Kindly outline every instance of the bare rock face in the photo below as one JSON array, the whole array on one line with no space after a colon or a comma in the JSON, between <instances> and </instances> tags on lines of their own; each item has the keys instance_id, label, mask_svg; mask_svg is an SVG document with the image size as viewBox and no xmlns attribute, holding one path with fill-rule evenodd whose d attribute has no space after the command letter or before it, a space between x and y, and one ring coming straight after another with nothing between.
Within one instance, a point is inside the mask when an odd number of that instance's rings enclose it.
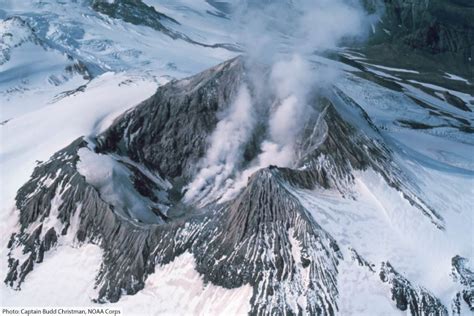
<instances>
[{"instance_id":1,"label":"bare rock face","mask_svg":"<svg viewBox=\"0 0 474 316\"><path fill-rule=\"evenodd\" d=\"M397 308L403 311L409 311L411 315L448 315L447 309L443 306L441 302L424 288L414 286L405 278L401 275L392 267L390 263L387 262L382 264L382 267L380 273L380 279L384 282L388 283L391 287L392 298L396 303Z\"/></svg>"},{"instance_id":2,"label":"bare rock face","mask_svg":"<svg viewBox=\"0 0 474 316\"><path fill-rule=\"evenodd\" d=\"M54 246L58 241L62 241L70 236L78 243L91 242L100 246L105 250L104 263L108 259L111 253L116 253L120 249L124 251L124 256L115 255L114 259L116 272L124 277L113 280L115 288L121 288L128 292L132 292L137 289L133 278L143 274L143 258L140 253L147 253L140 251L146 246L139 237L129 233L137 229L135 224L118 216L110 205L104 202L95 188L86 182L84 177L77 171L76 166L79 159L78 152L81 148L86 148L87 143L83 139L78 139L66 148L58 152L48 161L36 167L31 180L18 192L17 201L17 206L20 210L20 218L21 230L11 236L9 247L13 250L21 251L23 262L16 258L10 252L9 259L10 272L5 280L8 285L19 289L26 275L33 269L35 264L42 262L44 253Z\"/></svg>"},{"instance_id":3,"label":"bare rock face","mask_svg":"<svg viewBox=\"0 0 474 316\"><path fill-rule=\"evenodd\" d=\"M195 250L198 255L198 271L205 275L214 283L228 287L233 287L248 283L254 287L254 294L251 301L253 314L266 314L280 312L331 315L337 311L337 286L336 281L338 260L342 258L337 243L314 221L296 198L285 188L286 182L281 176L279 170L266 168L259 171L252 176L246 189L234 200L219 210L214 220L219 233L209 242L202 241ZM201 266L208 258L214 258L214 262ZM268 306L268 300L274 302L275 306ZM301 297L307 298L305 303L300 302ZM298 306L298 311L293 310L293 306Z\"/></svg>"},{"instance_id":4,"label":"bare rock face","mask_svg":"<svg viewBox=\"0 0 474 316\"><path fill-rule=\"evenodd\" d=\"M453 268L452 273L454 280L460 283L464 289L458 293L453 301L453 314L458 314L459 316L466 307L463 308L461 299L463 299L470 311L474 311L474 272L471 271L468 266L468 260L464 258L459 256L452 257L452 264Z\"/></svg>"},{"instance_id":5,"label":"bare rock face","mask_svg":"<svg viewBox=\"0 0 474 316\"><path fill-rule=\"evenodd\" d=\"M193 174L197 162L205 153L207 146L207 137L213 132L218 120L216 114L228 106L241 83L243 70L243 64L238 58L191 78L170 83L159 89L155 95L118 119L104 134L98 137L99 151L114 151L121 155L129 156L133 160L144 165L153 170L170 178L182 176L189 177Z\"/></svg>"},{"instance_id":6,"label":"bare rock face","mask_svg":"<svg viewBox=\"0 0 474 316\"><path fill-rule=\"evenodd\" d=\"M157 265L166 264L185 252L193 253L197 270L206 281L228 288L235 288L249 283L253 288L250 314L255 315L291 314L334 315L338 310L337 266L344 258L335 239L311 216L295 195L295 189L320 187L349 194L354 181L353 171L371 168L381 174L388 184L398 190L439 228L443 228L443 220L417 196L394 163L379 133L361 108L340 91L332 89L323 96L313 99L315 111L297 141L297 161L294 168L265 167L254 173L249 179L246 187L232 200L222 203L213 202L201 207L186 204L181 198L182 186L193 180L199 162L208 148L209 137L219 120L219 115L228 108L242 83L252 84L246 75L246 65L243 58L236 58L190 78L172 82L158 89L155 95L116 119L110 128L95 139L78 139L36 167L30 180L17 192L16 205L19 211L20 229L10 237L9 268L5 281L9 286L19 289L28 274L43 261L45 252L63 243L94 243L104 250L102 269L97 277L98 302L117 302L123 294L134 294L143 288L147 277L154 272ZM398 309L409 310L414 315L446 315L446 308L427 291L412 284L400 275L387 263L381 273L382 281L391 284ZM108 178L94 177L95 171L105 170ZM96 170L91 166L100 163Z\"/></svg>"}]
</instances>

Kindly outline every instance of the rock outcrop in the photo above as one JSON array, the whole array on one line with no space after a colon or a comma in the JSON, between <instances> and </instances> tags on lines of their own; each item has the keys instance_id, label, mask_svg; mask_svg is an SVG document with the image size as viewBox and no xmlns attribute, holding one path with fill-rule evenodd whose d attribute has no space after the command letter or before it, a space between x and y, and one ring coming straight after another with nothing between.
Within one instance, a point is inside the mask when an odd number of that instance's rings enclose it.
<instances>
[{"instance_id":1,"label":"rock outcrop","mask_svg":"<svg viewBox=\"0 0 474 316\"><path fill-rule=\"evenodd\" d=\"M397 51L406 51L406 48L432 55L455 59L465 65L469 65L472 72L474 53L474 22L472 18L474 14L474 6L472 2L467 0L422 0L362 0L366 7L372 12L378 12L381 16L381 21L377 26L377 32L371 36L369 43L373 45L389 45Z\"/></svg>"},{"instance_id":2,"label":"rock outcrop","mask_svg":"<svg viewBox=\"0 0 474 316\"><path fill-rule=\"evenodd\" d=\"M424 288L415 286L395 270L389 262L382 263L382 265L379 278L384 282L388 283L391 287L392 298L396 303L397 308L403 311L409 311L410 315L448 315L447 309L443 305L438 298L435 297Z\"/></svg>"},{"instance_id":3,"label":"rock outcrop","mask_svg":"<svg viewBox=\"0 0 474 316\"><path fill-rule=\"evenodd\" d=\"M453 314L461 315L461 313L467 308L462 305L462 299L467 305L467 306L471 312L474 311L474 272L472 272L468 266L468 260L460 256L456 256L452 258L452 264L453 268L452 273L453 279L459 283L463 288L460 292L458 292L452 304L453 308Z\"/></svg>"},{"instance_id":4,"label":"rock outcrop","mask_svg":"<svg viewBox=\"0 0 474 316\"><path fill-rule=\"evenodd\" d=\"M166 20L170 22L177 23L177 21L166 15L155 10L154 7L147 5L140 0L116 0L112 1L102 0L93 0L91 4L92 8L96 11L114 18L121 19L126 22L138 25L144 25L166 33L170 35L170 31L163 25L162 21Z\"/></svg>"}]
</instances>

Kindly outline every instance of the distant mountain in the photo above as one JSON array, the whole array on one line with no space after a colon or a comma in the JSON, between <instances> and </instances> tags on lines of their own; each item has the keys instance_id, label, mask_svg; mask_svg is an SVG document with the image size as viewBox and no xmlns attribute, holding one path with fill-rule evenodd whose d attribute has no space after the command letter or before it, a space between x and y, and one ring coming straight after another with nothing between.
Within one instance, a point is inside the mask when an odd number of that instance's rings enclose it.
<instances>
[{"instance_id":1,"label":"distant mountain","mask_svg":"<svg viewBox=\"0 0 474 316\"><path fill-rule=\"evenodd\" d=\"M364 0L366 7L372 12L378 11L381 16L381 21L376 27L377 31L370 41L373 45L385 45L389 44L398 51L413 49L443 58L445 63L450 64L452 58L468 67L466 73L474 74L474 23L473 19L474 13L474 5L472 1L462 0L428 0L424 1L410 0Z\"/></svg>"}]
</instances>

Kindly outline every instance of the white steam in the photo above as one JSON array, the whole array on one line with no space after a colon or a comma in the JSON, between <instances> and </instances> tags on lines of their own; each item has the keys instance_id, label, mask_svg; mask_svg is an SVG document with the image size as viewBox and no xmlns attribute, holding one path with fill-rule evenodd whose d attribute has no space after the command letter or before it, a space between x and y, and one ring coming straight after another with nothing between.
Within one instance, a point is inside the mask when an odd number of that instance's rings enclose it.
<instances>
[{"instance_id":1,"label":"white steam","mask_svg":"<svg viewBox=\"0 0 474 316\"><path fill-rule=\"evenodd\" d=\"M260 158L262 160L260 167L268 166L267 159L264 159L267 151L273 156L279 158L269 163L281 166L289 166L293 158L293 147L295 139L300 133L307 120L309 110L307 102L307 96L316 79L309 63L298 55L293 55L291 59L278 62L273 66L270 82L279 101L280 102L270 117L269 124L269 140L273 144L262 144L262 150L263 152ZM278 152L274 152L276 148Z\"/></svg>"},{"instance_id":2,"label":"white steam","mask_svg":"<svg viewBox=\"0 0 474 316\"><path fill-rule=\"evenodd\" d=\"M270 78L270 86L277 98L277 102L271 110L268 125L269 132L268 139L261 144L261 153L257 159L257 165L251 168L252 173L257 170L272 165L277 165L283 167L291 166L294 156L294 142L307 121L309 109L307 102L307 96L315 81L314 73L311 68L308 62L303 59L300 55L294 55L288 60L283 60L278 62L273 66Z\"/></svg>"},{"instance_id":3,"label":"white steam","mask_svg":"<svg viewBox=\"0 0 474 316\"><path fill-rule=\"evenodd\" d=\"M323 51L336 48L342 39L350 39L361 38L368 28L369 18L362 8L359 0L275 0L271 1L259 0L239 0L233 19L236 25L236 29L240 30L240 40L250 58L260 61L278 62L284 54L310 54L316 51Z\"/></svg>"},{"instance_id":4,"label":"white steam","mask_svg":"<svg viewBox=\"0 0 474 316\"><path fill-rule=\"evenodd\" d=\"M247 183L248 178L255 172L262 168L274 165L281 167L288 167L292 165L295 157L295 141L307 122L311 109L307 102L307 98L316 80L311 66L299 55L293 55L287 60L283 60L278 62L273 65L269 83L273 93L276 97L277 103L272 105L268 122L268 138L261 143L260 152L253 165L242 172L227 190L220 201L225 201L234 197Z\"/></svg>"},{"instance_id":5,"label":"white steam","mask_svg":"<svg viewBox=\"0 0 474 316\"><path fill-rule=\"evenodd\" d=\"M195 179L189 186L185 198L187 202L198 202L204 204L220 197L221 202L232 198L246 185L248 177L258 170L271 165L290 168L294 162L296 141L308 121L312 108L308 103L309 96L316 88L327 84L336 77L331 69L316 70L314 64L310 62L312 54L336 48L342 40L353 39L364 34L365 24L369 20L356 0L278 0L272 1L240 0L234 18L237 28L241 33L240 39L246 50L248 62L248 72L258 69L254 74L250 73L248 77L252 82L254 97L261 103L259 96L273 96L275 101L272 105L267 103L266 118L260 118L259 122L268 127L265 139L260 145L260 154L241 172L244 147L250 140L256 124L256 99L252 105L252 98L246 85L242 86L227 116L219 123L211 138L210 148ZM263 63L272 69L269 76L262 86L262 76L259 72Z\"/></svg>"},{"instance_id":6,"label":"white steam","mask_svg":"<svg viewBox=\"0 0 474 316\"><path fill-rule=\"evenodd\" d=\"M255 116L253 112L251 96L247 86L244 84L240 87L235 100L232 104L226 116L217 124L216 128L211 137L211 145L202 164L201 169L192 183L188 185L188 190L185 196L185 201L200 200L208 196L215 196L218 192L230 185L231 178L236 172L243 155L243 144L247 143L252 134L255 123Z\"/></svg>"}]
</instances>

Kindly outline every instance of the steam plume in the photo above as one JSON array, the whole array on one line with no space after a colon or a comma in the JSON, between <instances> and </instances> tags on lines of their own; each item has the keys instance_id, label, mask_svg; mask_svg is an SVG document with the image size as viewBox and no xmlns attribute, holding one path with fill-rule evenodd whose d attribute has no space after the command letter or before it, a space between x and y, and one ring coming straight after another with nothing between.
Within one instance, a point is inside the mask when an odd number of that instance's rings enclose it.
<instances>
[{"instance_id":1,"label":"steam plume","mask_svg":"<svg viewBox=\"0 0 474 316\"><path fill-rule=\"evenodd\" d=\"M315 88L327 84L337 76L329 68L323 72L316 70L311 60L314 53L336 48L341 41L362 36L366 28L364 22L369 20L357 1L347 0L293 0L259 1L243 0L238 2L233 18L236 28L240 30L240 40L246 49L248 70L257 69L257 65L265 64L271 71L265 86L261 85L262 77L258 74L249 74L249 79L258 78L255 82L251 82L254 94L274 96L275 103L267 104L266 116L259 119L259 123L267 127L266 138L261 142L258 156L242 172L243 148L251 137L256 124L256 105L246 85L242 86L229 114L219 123L212 137L209 151L203 161L203 166L194 181L188 186L187 201L199 200L207 196L215 198L222 196L221 201L231 198L245 186L249 176L259 169L272 165L290 167L295 159L295 141L307 122L308 114L312 109L308 104L308 97Z\"/></svg>"}]
</instances>

